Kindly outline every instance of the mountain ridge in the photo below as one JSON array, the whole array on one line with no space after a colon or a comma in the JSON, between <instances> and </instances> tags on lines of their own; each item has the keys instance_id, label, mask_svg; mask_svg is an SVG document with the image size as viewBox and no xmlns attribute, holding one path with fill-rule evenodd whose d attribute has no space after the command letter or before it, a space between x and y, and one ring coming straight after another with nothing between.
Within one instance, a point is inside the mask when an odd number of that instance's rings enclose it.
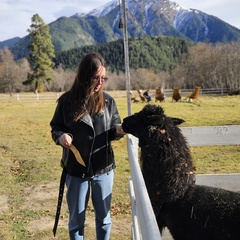
<instances>
[{"instance_id":1,"label":"mountain ridge","mask_svg":"<svg viewBox=\"0 0 240 240\"><path fill-rule=\"evenodd\" d=\"M127 28L129 38L136 38L148 36L172 36L179 37L196 42L204 42L211 43L236 41L240 40L240 30L216 17L205 13L195 9L187 9L172 1L164 0L155 1L153 0L126 0L127 16ZM118 0L112 0L101 7L92 10L86 14L81 13L77 13L68 18L62 17L49 24L50 32L55 51L59 52L82 46L100 44L117 40L122 38L122 29L117 28L122 14L122 10L118 4ZM28 35L9 47L17 60L28 55L27 47L28 41Z\"/></svg>"}]
</instances>

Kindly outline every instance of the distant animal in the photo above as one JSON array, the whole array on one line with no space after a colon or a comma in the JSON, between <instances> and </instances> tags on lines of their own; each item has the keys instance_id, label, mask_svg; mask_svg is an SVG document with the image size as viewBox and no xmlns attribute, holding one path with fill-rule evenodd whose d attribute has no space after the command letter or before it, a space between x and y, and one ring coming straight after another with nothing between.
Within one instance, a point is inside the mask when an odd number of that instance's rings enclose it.
<instances>
[{"instance_id":1,"label":"distant animal","mask_svg":"<svg viewBox=\"0 0 240 240\"><path fill-rule=\"evenodd\" d=\"M147 104L141 111L123 119L122 127L125 132L133 135L139 138L139 146L141 149L141 157L140 157L142 172L150 199L160 231L166 226L175 240L240 240L240 194L222 189L212 187L196 185L192 157L186 140L177 125L185 122L182 119L169 117L165 115L161 106Z\"/></svg>"}]
</instances>

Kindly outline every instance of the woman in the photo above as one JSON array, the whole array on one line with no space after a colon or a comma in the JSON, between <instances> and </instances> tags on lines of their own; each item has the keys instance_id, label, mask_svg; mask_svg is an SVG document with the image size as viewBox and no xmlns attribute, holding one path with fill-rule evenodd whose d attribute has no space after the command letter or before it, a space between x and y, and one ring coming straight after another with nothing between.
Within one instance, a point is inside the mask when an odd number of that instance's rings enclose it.
<instances>
[{"instance_id":1,"label":"woman","mask_svg":"<svg viewBox=\"0 0 240 240\"><path fill-rule=\"evenodd\" d=\"M91 190L91 195L95 213L96 229L96 235L98 240L106 240L110 238L111 222L110 213L112 192L115 164L113 151L111 145L111 141L119 139L123 136L120 117L114 99L109 95L103 91L102 86L107 81L106 72L106 67L104 59L98 53L88 53L80 62L75 80L71 89L60 97L53 117L50 123L52 130L52 137L55 142L63 147L63 153L61 163L65 173L66 177L67 194L66 194L69 211L69 231L70 239L84 239L84 226L86 210Z\"/></svg>"}]
</instances>

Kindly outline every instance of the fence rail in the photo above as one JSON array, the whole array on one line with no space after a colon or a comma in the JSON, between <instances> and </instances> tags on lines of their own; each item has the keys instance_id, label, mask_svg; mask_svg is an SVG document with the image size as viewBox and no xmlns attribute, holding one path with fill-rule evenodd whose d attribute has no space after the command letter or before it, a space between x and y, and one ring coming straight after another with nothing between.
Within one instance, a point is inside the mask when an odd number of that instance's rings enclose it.
<instances>
[{"instance_id":1,"label":"fence rail","mask_svg":"<svg viewBox=\"0 0 240 240\"><path fill-rule=\"evenodd\" d=\"M214 96L221 95L226 95L230 93L231 91L231 89L227 88L204 88L200 90L200 95L210 95ZM194 89L180 89L180 92L182 96L183 97L190 93L193 93L194 91ZM172 97L173 93L173 89L164 89L164 94L165 92L166 97ZM150 95L155 96L155 89L151 89L150 91ZM138 96L138 94L137 90L133 90L134 95Z\"/></svg>"},{"instance_id":2,"label":"fence rail","mask_svg":"<svg viewBox=\"0 0 240 240\"><path fill-rule=\"evenodd\" d=\"M61 97L62 92L56 92L58 93L52 92L43 92L45 93L40 93L36 94L32 93L23 93L5 94L1 93L0 96L0 101L3 100L32 100L55 100L59 98L60 95ZM222 88L218 89L201 89L201 95L225 95L229 93L230 93L230 89L225 88ZM127 95L126 90L120 90L118 91L109 91L109 92L112 96L116 98L121 97L126 97ZM181 93L183 96L194 91L194 89L181 89ZM167 97L171 97L174 90L170 89L165 89L165 94ZM153 97L155 94L155 89L153 89L149 91ZM137 96L138 96L137 89L135 92L133 89L133 93Z\"/></svg>"},{"instance_id":3,"label":"fence rail","mask_svg":"<svg viewBox=\"0 0 240 240\"><path fill-rule=\"evenodd\" d=\"M138 139L131 135L127 136L129 162L130 161L131 176L129 180L129 187L132 212L132 230L133 240L157 240L172 239L168 232L161 237L157 224L151 205L138 161ZM190 146L217 145L236 145L240 144L240 125L233 125L229 126L186 127L180 129L182 129L183 134L187 139ZM196 174L196 180L197 184L203 184L205 185L219 187L234 191L240 191L240 173L238 174Z\"/></svg>"},{"instance_id":4,"label":"fence rail","mask_svg":"<svg viewBox=\"0 0 240 240\"><path fill-rule=\"evenodd\" d=\"M133 221L132 230L132 236L133 240L160 240L162 239L158 228L157 224L146 188L145 184L138 162L138 139L132 136L133 135L128 135L128 151L130 163L131 173L131 177L129 183L129 188L130 196L132 211L132 223Z\"/></svg>"},{"instance_id":5,"label":"fence rail","mask_svg":"<svg viewBox=\"0 0 240 240\"><path fill-rule=\"evenodd\" d=\"M57 100L62 93L47 92L45 93L36 93L38 94L32 93L24 93L6 94L0 94L0 100L9 100L7 101L16 100L25 100L29 101L50 100Z\"/></svg>"}]
</instances>

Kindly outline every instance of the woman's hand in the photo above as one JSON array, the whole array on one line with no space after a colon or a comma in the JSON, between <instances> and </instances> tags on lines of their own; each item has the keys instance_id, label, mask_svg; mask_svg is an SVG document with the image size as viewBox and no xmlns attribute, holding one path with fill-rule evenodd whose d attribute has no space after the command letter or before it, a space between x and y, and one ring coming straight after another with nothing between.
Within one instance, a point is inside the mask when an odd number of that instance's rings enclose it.
<instances>
[{"instance_id":1,"label":"woman's hand","mask_svg":"<svg viewBox=\"0 0 240 240\"><path fill-rule=\"evenodd\" d=\"M65 133L62 135L61 136L59 140L59 143L64 147L69 147L70 146L72 142L72 138L69 134Z\"/></svg>"},{"instance_id":2,"label":"woman's hand","mask_svg":"<svg viewBox=\"0 0 240 240\"><path fill-rule=\"evenodd\" d=\"M122 126L121 124L117 124L116 127L116 133L119 134L123 134L121 135L127 134L123 131Z\"/></svg>"}]
</instances>

